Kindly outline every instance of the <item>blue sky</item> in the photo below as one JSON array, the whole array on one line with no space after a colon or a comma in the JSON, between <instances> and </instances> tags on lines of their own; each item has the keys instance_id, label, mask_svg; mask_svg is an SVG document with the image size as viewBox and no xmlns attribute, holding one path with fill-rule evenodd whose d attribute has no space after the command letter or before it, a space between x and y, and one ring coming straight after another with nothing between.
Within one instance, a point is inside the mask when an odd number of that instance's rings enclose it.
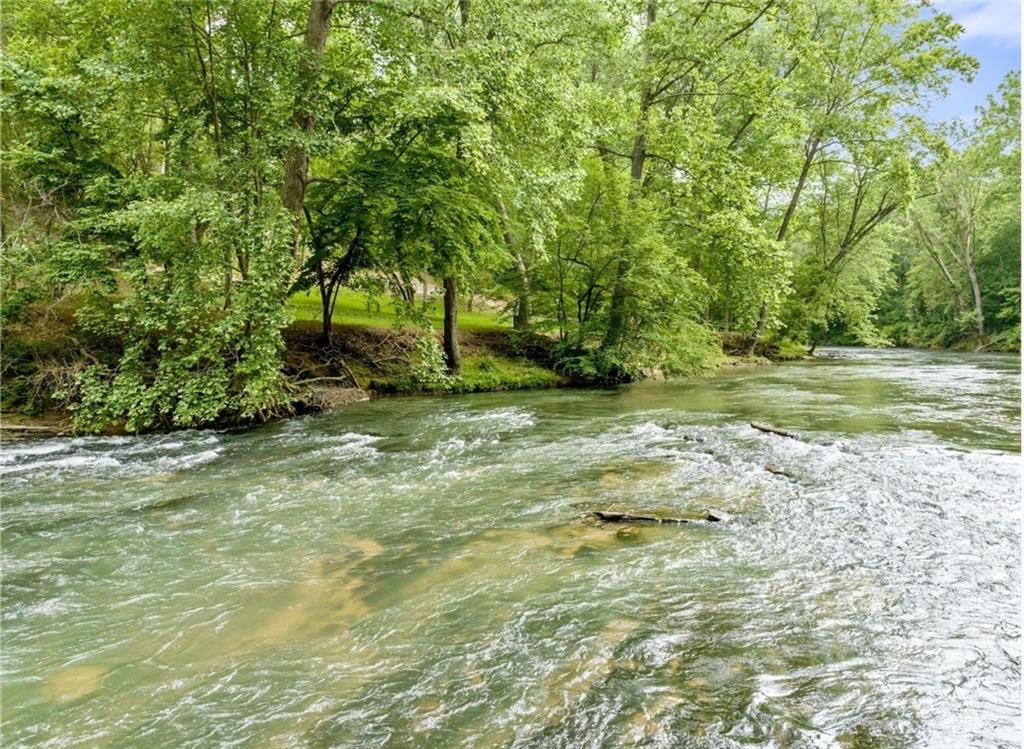
<instances>
[{"instance_id":1,"label":"blue sky","mask_svg":"<svg viewBox=\"0 0 1024 749\"><path fill-rule=\"evenodd\" d=\"M1007 71L1020 69L1021 53L1021 0L937 0L934 4L937 9L952 15L965 29L959 41L960 47L979 61L980 68L973 82L956 81L952 84L949 95L945 99L934 102L929 113L929 119L936 122L958 117L968 121L974 118L975 107L984 105L987 95L994 93Z\"/></svg>"}]
</instances>

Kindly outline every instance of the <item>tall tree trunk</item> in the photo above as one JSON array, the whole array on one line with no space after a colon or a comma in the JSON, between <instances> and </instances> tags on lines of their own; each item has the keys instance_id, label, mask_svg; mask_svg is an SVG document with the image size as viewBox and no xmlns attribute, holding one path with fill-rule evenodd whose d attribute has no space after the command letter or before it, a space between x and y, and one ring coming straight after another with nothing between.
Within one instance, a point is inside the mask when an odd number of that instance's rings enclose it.
<instances>
[{"instance_id":1,"label":"tall tree trunk","mask_svg":"<svg viewBox=\"0 0 1024 749\"><path fill-rule=\"evenodd\" d=\"M602 342L602 348L609 349L616 347L621 341L626 327L626 304L628 297L626 285L628 270L628 263L624 258L620 258L616 264L615 282L613 287L609 310L609 316L605 336Z\"/></svg>"},{"instance_id":2,"label":"tall tree trunk","mask_svg":"<svg viewBox=\"0 0 1024 749\"><path fill-rule=\"evenodd\" d=\"M805 149L805 159L795 188L776 237L777 241L784 241L798 205L800 197L815 158L820 147L820 136L815 135L810 138Z\"/></svg>"},{"instance_id":3,"label":"tall tree trunk","mask_svg":"<svg viewBox=\"0 0 1024 749\"><path fill-rule=\"evenodd\" d=\"M513 320L514 329L518 331L526 330L530 324L530 282L526 266L521 253L516 248L511 231L509 218L506 206L500 197L498 203L498 210L503 230L503 237L508 251L515 258L518 285L516 305Z\"/></svg>"},{"instance_id":4,"label":"tall tree trunk","mask_svg":"<svg viewBox=\"0 0 1024 749\"><path fill-rule=\"evenodd\" d=\"M443 345L446 362L449 374L458 375L461 368L461 360L458 341L458 292L456 278L452 275L447 275L443 277L444 294ZM464 32L469 20L470 0L458 0L458 6L461 26ZM460 135L456 142L456 157L462 159L462 143Z\"/></svg>"},{"instance_id":5,"label":"tall tree trunk","mask_svg":"<svg viewBox=\"0 0 1024 749\"><path fill-rule=\"evenodd\" d=\"M985 325L983 304L980 287L973 260L973 236L969 236L965 244L965 265L970 281L974 299L974 307L976 319L976 328L979 339L979 344L984 342L985 336Z\"/></svg>"},{"instance_id":6,"label":"tall tree trunk","mask_svg":"<svg viewBox=\"0 0 1024 749\"><path fill-rule=\"evenodd\" d=\"M608 322L602 348L608 349L613 348L619 344L626 329L628 293L627 282L630 264L627 255L628 238L623 247L623 254L616 263L615 277L610 304ZM641 92L640 109L637 125L637 129L630 158L631 174L631 183L630 204L635 205L641 197L643 186L643 174L647 154L646 147L646 129L648 112L651 106L651 82L646 81ZM646 8L646 28L652 26L656 19L657 9L656 0L648 0ZM649 62L651 58L650 51L645 51L645 62Z\"/></svg>"},{"instance_id":7,"label":"tall tree trunk","mask_svg":"<svg viewBox=\"0 0 1024 749\"><path fill-rule=\"evenodd\" d=\"M332 341L332 314L331 293L321 285L322 316L321 320L322 324L321 338L323 347L331 346Z\"/></svg>"},{"instance_id":8,"label":"tall tree trunk","mask_svg":"<svg viewBox=\"0 0 1024 749\"><path fill-rule=\"evenodd\" d=\"M812 135L805 147L805 158L797 183L786 210L776 238L777 242L784 242L788 233L788 229L795 213L800 197L816 155L820 147L820 136ZM758 321L747 351L748 357L753 355L766 326L769 308L768 301L764 300L760 306Z\"/></svg>"},{"instance_id":9,"label":"tall tree trunk","mask_svg":"<svg viewBox=\"0 0 1024 749\"><path fill-rule=\"evenodd\" d=\"M513 323L515 331L524 331L528 329L531 323L530 286L528 271L521 254L517 251L515 254L517 275L519 279L519 291Z\"/></svg>"},{"instance_id":10,"label":"tall tree trunk","mask_svg":"<svg viewBox=\"0 0 1024 749\"><path fill-rule=\"evenodd\" d=\"M613 348L619 344L626 329L628 292L627 283L630 262L627 257L620 257L616 264L615 280L610 304L608 325L602 348ZM641 122L640 129L635 139L631 159L631 177L632 185L630 203L635 204L641 196L644 165L646 158L646 139L643 131L644 123ZM647 91L644 95L645 103L643 117L646 118L646 107ZM653 2L649 9L649 19L653 11Z\"/></svg>"},{"instance_id":11,"label":"tall tree trunk","mask_svg":"<svg viewBox=\"0 0 1024 749\"><path fill-rule=\"evenodd\" d=\"M314 134L315 122L313 104L325 46L329 34L334 2L330 0L311 0L304 41L304 48L299 65L299 89L293 105L293 122L305 138ZM304 142L290 145L285 157L284 178L281 195L282 203L295 215L292 253L295 258L300 257L301 227L305 194L308 181L309 156Z\"/></svg>"},{"instance_id":12,"label":"tall tree trunk","mask_svg":"<svg viewBox=\"0 0 1024 749\"><path fill-rule=\"evenodd\" d=\"M460 372L461 361L457 337L458 299L456 280L454 276L445 276L444 281L444 351L449 373L455 375Z\"/></svg>"}]
</instances>

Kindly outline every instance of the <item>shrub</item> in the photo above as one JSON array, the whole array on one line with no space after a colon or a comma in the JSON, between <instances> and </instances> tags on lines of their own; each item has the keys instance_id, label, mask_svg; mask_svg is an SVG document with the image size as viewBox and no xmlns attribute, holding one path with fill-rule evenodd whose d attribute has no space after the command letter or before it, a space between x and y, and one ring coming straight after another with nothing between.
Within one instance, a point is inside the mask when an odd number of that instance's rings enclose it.
<instances>
[{"instance_id":1,"label":"shrub","mask_svg":"<svg viewBox=\"0 0 1024 749\"><path fill-rule=\"evenodd\" d=\"M414 348L415 352L410 374L412 390L444 391L449 390L456 379L448 374L443 350L434 335L428 331L417 338Z\"/></svg>"}]
</instances>

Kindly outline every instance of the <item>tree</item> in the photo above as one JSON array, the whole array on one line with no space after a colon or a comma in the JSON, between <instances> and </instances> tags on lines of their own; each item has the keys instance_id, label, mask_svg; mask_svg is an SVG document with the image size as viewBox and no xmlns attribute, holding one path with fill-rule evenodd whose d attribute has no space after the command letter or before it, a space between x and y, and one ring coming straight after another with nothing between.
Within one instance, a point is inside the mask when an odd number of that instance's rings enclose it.
<instances>
[{"instance_id":1,"label":"tree","mask_svg":"<svg viewBox=\"0 0 1024 749\"><path fill-rule=\"evenodd\" d=\"M275 191L284 157L276 145L286 140L287 118L275 119L295 96L296 52L286 28L295 22L298 5L208 2L115 4L96 1L77 4L37 4L16 16L3 76L19 106L57 107L63 119L56 128L40 119L6 132L5 169L12 171L64 140L64 155L53 165L66 173L57 180L65 205L35 238L24 234L18 241L43 242L48 248L47 267L53 278L79 294L78 325L113 342L114 355L83 362L71 393L80 427L98 428L115 421L131 429L211 423L221 419L261 419L289 408L280 368L285 301L293 271L286 215ZM42 163L26 172L36 178L50 179ZM19 185L16 201L25 200Z\"/></svg>"},{"instance_id":2,"label":"tree","mask_svg":"<svg viewBox=\"0 0 1024 749\"><path fill-rule=\"evenodd\" d=\"M785 87L805 121L799 144L800 166L787 185L776 240L786 242L814 164L847 150L854 143L886 138L886 132L894 126L897 107L905 111L919 104L931 93L943 90L953 75L972 75L977 63L955 47L954 41L961 30L948 14L938 13L922 18L917 7L899 0L884 0L875 3L837 2L793 8L794 71ZM749 349L752 353L768 324L770 303L762 302L757 324L750 338Z\"/></svg>"},{"instance_id":3,"label":"tree","mask_svg":"<svg viewBox=\"0 0 1024 749\"><path fill-rule=\"evenodd\" d=\"M881 242L873 241L888 218L911 199L914 186L907 145L900 138L849 143L844 159L832 159L818 165L812 186L817 210L807 219L806 251L800 258L794 285L795 293L788 310L788 332L810 342L812 352L825 339L832 324L840 321L858 342L872 345L883 341L870 318L887 283L892 244L886 236Z\"/></svg>"},{"instance_id":4,"label":"tree","mask_svg":"<svg viewBox=\"0 0 1024 749\"><path fill-rule=\"evenodd\" d=\"M986 346L989 323L1002 327L1014 324L1014 297L1019 298L1019 236L1020 176L1019 95L1019 74L1011 73L1000 86L999 99L992 99L980 113L977 128L971 133L959 122L947 127L932 147L932 161L925 170L930 190L909 211L908 219L919 242L925 264L916 274L919 285L927 283L927 267L941 279L943 292L954 300L955 313L946 318L954 338L970 326L976 347ZM983 287L981 267L1003 267L1003 273L986 273L993 287ZM994 306L1010 310L1000 319L992 312Z\"/></svg>"}]
</instances>

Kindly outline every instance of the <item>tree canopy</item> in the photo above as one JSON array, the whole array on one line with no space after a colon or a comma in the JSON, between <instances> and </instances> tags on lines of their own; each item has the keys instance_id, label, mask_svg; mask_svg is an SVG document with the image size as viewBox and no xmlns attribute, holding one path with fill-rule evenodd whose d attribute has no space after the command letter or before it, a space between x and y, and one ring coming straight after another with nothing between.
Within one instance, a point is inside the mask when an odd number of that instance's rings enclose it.
<instances>
[{"instance_id":1,"label":"tree canopy","mask_svg":"<svg viewBox=\"0 0 1024 749\"><path fill-rule=\"evenodd\" d=\"M954 78L973 76L977 63L956 46L961 29L949 15L908 0L515 0L80 0L13 1L3 7L3 322L9 331L59 304L72 304L77 326L113 343L101 353L84 351L61 386L83 428L118 422L135 429L265 418L287 408L288 392L281 365L290 294L315 288L322 301L325 340L339 290L358 281L386 289L416 318L416 283L430 279L444 289L446 366L458 374L457 316L460 297L477 292L504 303L516 330L554 337L557 368L599 382L709 370L724 351L770 350L786 339L810 348L828 342L1016 348L1020 337L1020 79L1012 72L975 122L927 126L921 115Z\"/></svg>"}]
</instances>

